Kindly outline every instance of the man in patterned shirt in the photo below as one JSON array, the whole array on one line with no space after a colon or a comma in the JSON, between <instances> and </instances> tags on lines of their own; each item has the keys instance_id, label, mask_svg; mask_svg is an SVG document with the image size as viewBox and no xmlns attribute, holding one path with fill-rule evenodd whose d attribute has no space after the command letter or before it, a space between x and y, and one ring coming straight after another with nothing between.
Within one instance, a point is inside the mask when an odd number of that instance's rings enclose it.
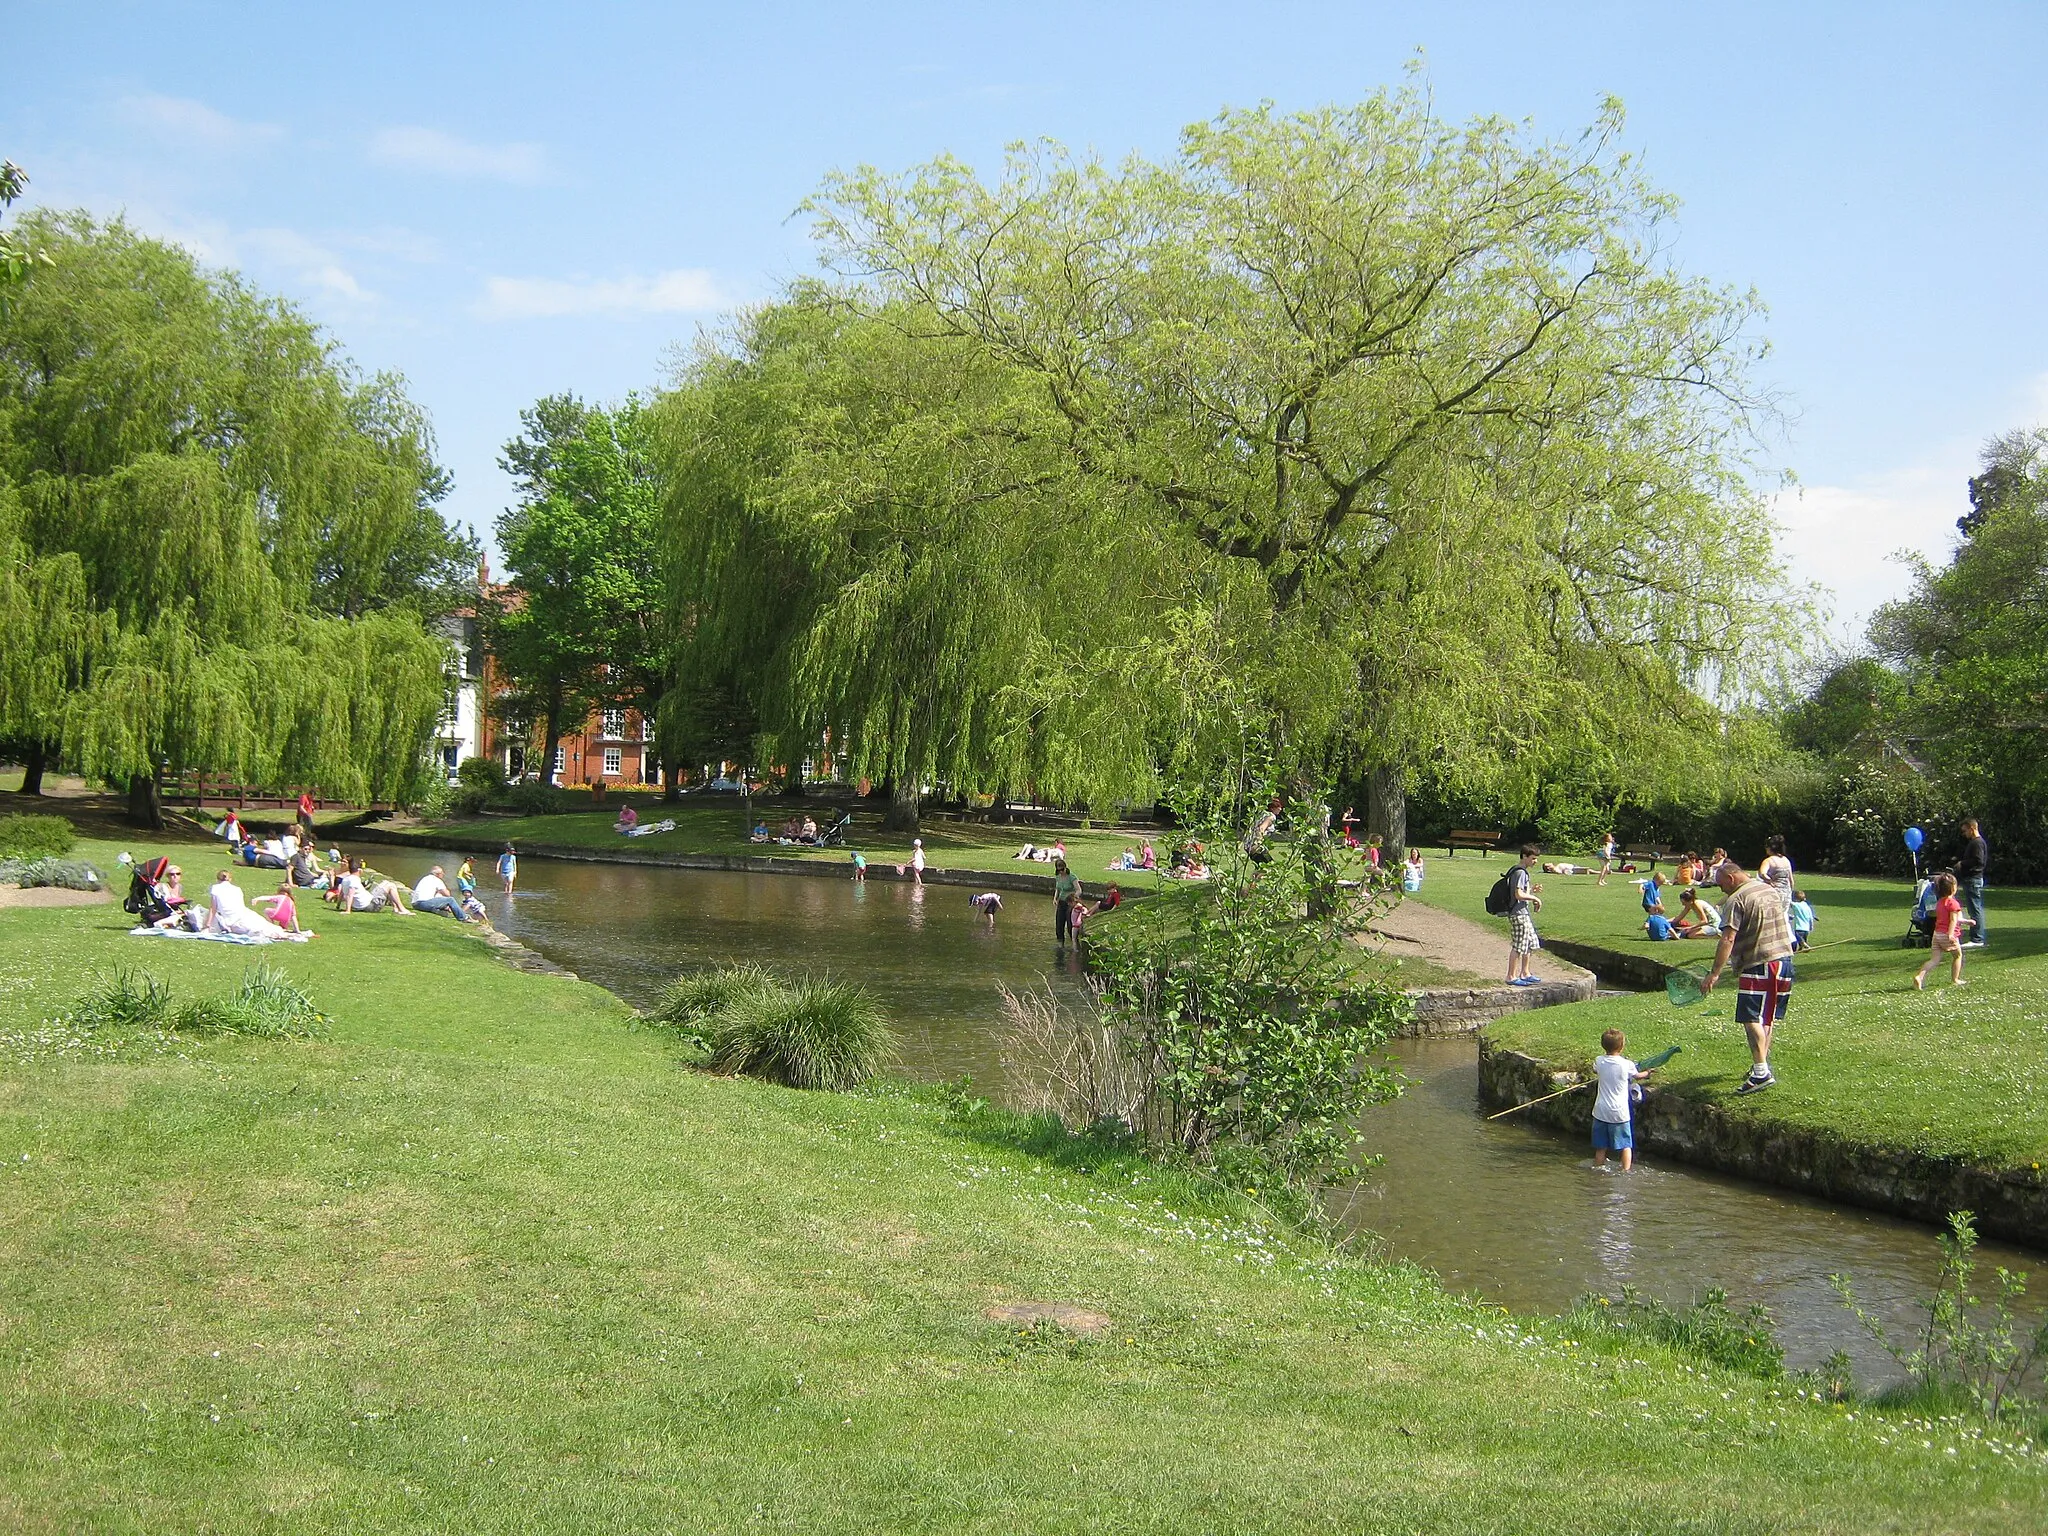
<instances>
[{"instance_id":1,"label":"man in patterned shirt","mask_svg":"<svg viewBox=\"0 0 2048 1536\"><path fill-rule=\"evenodd\" d=\"M1722 861L1716 879L1727 897L1721 908L1723 935L1702 989L1710 993L1731 962L1738 975L1736 1019L1746 1028L1754 1064L1736 1093L1746 1095L1772 1086L1775 1081L1768 1060L1774 1026L1784 1018L1794 982L1793 937L1783 898L1775 888L1760 879L1753 879L1731 860Z\"/></svg>"}]
</instances>

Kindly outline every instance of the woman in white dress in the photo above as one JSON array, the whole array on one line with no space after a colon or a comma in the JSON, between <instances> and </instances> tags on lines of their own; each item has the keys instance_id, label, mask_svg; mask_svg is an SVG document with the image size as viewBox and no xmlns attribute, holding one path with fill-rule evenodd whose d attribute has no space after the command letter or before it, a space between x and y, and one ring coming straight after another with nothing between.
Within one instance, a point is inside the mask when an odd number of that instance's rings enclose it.
<instances>
[{"instance_id":1,"label":"woman in white dress","mask_svg":"<svg viewBox=\"0 0 2048 1536\"><path fill-rule=\"evenodd\" d=\"M235 884L229 871L223 869L210 889L208 926L211 930L238 937L259 938L283 938L287 931L249 907L243 894Z\"/></svg>"}]
</instances>

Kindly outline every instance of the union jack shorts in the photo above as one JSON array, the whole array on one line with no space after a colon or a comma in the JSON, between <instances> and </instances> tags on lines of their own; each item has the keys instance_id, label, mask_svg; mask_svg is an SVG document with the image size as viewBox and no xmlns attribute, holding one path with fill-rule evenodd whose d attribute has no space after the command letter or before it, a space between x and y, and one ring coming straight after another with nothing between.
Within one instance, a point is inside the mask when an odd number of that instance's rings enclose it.
<instances>
[{"instance_id":1,"label":"union jack shorts","mask_svg":"<svg viewBox=\"0 0 2048 1536\"><path fill-rule=\"evenodd\" d=\"M1794 962L1788 958L1769 962L1741 971L1738 981L1735 1018L1738 1023L1770 1027L1784 1020L1795 979Z\"/></svg>"}]
</instances>

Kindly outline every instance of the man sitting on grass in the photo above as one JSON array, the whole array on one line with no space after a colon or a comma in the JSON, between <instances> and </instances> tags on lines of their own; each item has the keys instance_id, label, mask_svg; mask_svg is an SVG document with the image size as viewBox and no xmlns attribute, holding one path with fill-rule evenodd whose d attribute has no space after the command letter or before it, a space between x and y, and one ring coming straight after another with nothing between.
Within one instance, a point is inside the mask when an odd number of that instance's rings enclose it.
<instances>
[{"instance_id":1,"label":"man sitting on grass","mask_svg":"<svg viewBox=\"0 0 2048 1536\"><path fill-rule=\"evenodd\" d=\"M1725 968L1732 963L1738 974L1736 1017L1748 1036L1754 1064L1736 1093L1746 1095L1766 1089L1776 1083L1768 1061L1774 1026L1784 1018L1795 979L1792 932L1784 901L1777 889L1746 874L1734 861L1723 856L1716 879L1727 897L1721 908L1723 933L1711 968L1703 983L1703 992L1711 993Z\"/></svg>"}]
</instances>

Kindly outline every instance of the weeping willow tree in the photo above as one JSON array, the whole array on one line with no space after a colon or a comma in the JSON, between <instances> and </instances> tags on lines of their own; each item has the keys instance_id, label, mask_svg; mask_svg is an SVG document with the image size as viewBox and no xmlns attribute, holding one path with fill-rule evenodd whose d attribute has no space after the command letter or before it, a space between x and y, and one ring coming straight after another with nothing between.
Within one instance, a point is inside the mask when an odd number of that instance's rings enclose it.
<instances>
[{"instance_id":1,"label":"weeping willow tree","mask_svg":"<svg viewBox=\"0 0 2048 1536\"><path fill-rule=\"evenodd\" d=\"M1312 776L1345 765L1369 777L1374 827L1396 848L1405 840L1405 789L1417 779L1515 792L1561 761L1620 763L1651 780L1730 703L1754 691L1791 644L1765 508L1750 488L1754 300L1678 273L1664 252L1673 206L1618 148L1618 107L1576 142L1552 143L1496 119L1445 125L1412 88L1313 113L1231 112L1187 130L1175 157L1110 167L1048 147L1016 151L993 184L947 158L898 176L867 169L833 178L812 205L839 305L882 322L965 376L1004 377L1008 457L1033 463L1161 547L1202 551L1155 627L1197 645L1157 659L1200 688L1251 684L1278 759Z\"/></svg>"},{"instance_id":2,"label":"weeping willow tree","mask_svg":"<svg viewBox=\"0 0 2048 1536\"><path fill-rule=\"evenodd\" d=\"M829 743L849 756L854 772L891 786L890 825L914 828L922 786L940 780L963 792L1030 787L1065 799L1110 801L1152 791L1148 680L1128 665L1138 608L1119 594L1159 588L1170 554L1144 538L1046 443L1042 409L1011 368L963 346L931 347L889 317L851 318L814 291L751 317L727 349L702 355L662 403L671 616L680 639L678 708L704 687L736 691L751 702L772 751L793 762Z\"/></svg>"},{"instance_id":3,"label":"weeping willow tree","mask_svg":"<svg viewBox=\"0 0 2048 1536\"><path fill-rule=\"evenodd\" d=\"M84 773L127 785L136 818L157 822L156 778L163 769L211 769L348 796L405 797L420 783L425 746L445 703L446 646L426 626L473 564L473 547L451 533L432 505L445 488L425 424L394 378L361 379L306 320L223 275L204 272L181 250L75 214L30 216L22 226L52 265L31 272L0 322L0 626L10 643L0 674L0 732L38 762L53 751Z\"/></svg>"}]
</instances>

